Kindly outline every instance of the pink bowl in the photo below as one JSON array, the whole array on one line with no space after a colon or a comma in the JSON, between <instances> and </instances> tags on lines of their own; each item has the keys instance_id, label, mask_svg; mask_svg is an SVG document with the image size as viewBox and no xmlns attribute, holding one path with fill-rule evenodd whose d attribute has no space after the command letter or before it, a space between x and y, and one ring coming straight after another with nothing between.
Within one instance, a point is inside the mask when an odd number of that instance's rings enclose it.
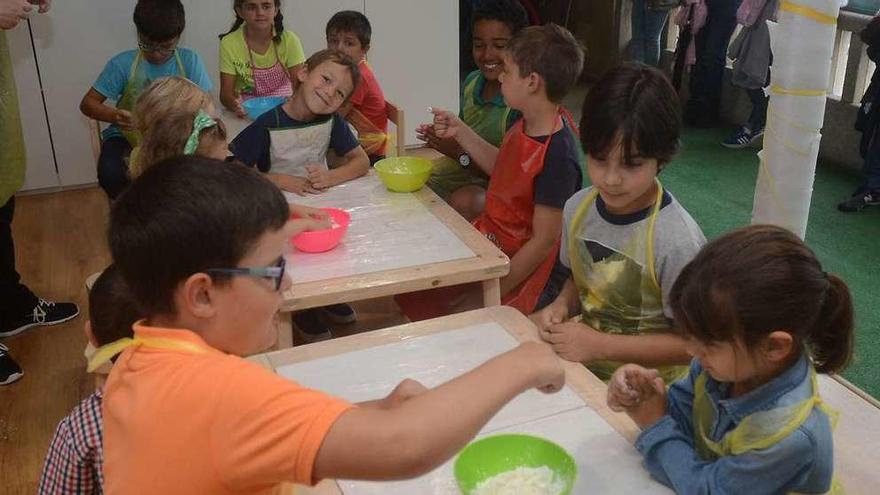
<instances>
[{"instance_id":1,"label":"pink bowl","mask_svg":"<svg viewBox=\"0 0 880 495\"><path fill-rule=\"evenodd\" d=\"M350 223L350 214L344 210L332 208L322 208L322 210L328 213L334 226L329 229L324 230L303 232L295 236L291 237L290 242L297 249L304 252L313 253L325 252L334 249L340 242L346 233Z\"/></svg>"}]
</instances>

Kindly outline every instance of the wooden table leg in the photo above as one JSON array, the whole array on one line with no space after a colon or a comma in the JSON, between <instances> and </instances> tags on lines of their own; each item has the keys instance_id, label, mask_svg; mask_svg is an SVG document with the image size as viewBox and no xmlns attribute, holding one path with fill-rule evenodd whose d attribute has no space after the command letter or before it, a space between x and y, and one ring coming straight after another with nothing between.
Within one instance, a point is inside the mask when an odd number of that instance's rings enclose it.
<instances>
[{"instance_id":1,"label":"wooden table leg","mask_svg":"<svg viewBox=\"0 0 880 495\"><path fill-rule=\"evenodd\" d=\"M279 350L293 347L293 338L292 313L288 312L280 314L277 326L278 336L275 344L272 348L272 350Z\"/></svg>"},{"instance_id":2,"label":"wooden table leg","mask_svg":"<svg viewBox=\"0 0 880 495\"><path fill-rule=\"evenodd\" d=\"M493 279L482 282L483 290L484 307L500 306L501 304L500 279Z\"/></svg>"}]
</instances>

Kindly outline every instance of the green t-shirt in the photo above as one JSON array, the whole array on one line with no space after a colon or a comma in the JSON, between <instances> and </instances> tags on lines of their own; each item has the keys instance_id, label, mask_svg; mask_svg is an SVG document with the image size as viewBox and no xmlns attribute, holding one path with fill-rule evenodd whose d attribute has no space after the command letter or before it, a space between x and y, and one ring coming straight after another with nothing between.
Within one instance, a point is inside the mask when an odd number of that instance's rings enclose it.
<instances>
[{"instance_id":1,"label":"green t-shirt","mask_svg":"<svg viewBox=\"0 0 880 495\"><path fill-rule=\"evenodd\" d=\"M500 146L506 133L515 122L521 118L521 114L507 106L500 92L492 100L486 101L481 96L487 80L478 69L467 76L462 86L460 116L463 121L485 140L497 147Z\"/></svg>"},{"instance_id":2,"label":"green t-shirt","mask_svg":"<svg viewBox=\"0 0 880 495\"><path fill-rule=\"evenodd\" d=\"M228 74L236 76L235 89L238 93L254 86L247 45L245 41L243 27L225 36L220 43L220 74ZM284 31L280 41L276 43L278 56L283 65L288 69L305 62L305 57L302 45L298 36L290 31ZM270 45L266 53L260 54L252 51L253 61L257 68L266 69L273 67L277 62L274 48Z\"/></svg>"}]
</instances>

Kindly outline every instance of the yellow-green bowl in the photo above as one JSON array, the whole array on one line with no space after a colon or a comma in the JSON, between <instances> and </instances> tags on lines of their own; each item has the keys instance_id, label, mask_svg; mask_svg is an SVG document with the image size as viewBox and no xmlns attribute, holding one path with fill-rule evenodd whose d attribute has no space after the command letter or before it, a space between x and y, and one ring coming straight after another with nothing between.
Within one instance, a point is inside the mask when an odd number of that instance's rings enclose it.
<instances>
[{"instance_id":1,"label":"yellow-green bowl","mask_svg":"<svg viewBox=\"0 0 880 495\"><path fill-rule=\"evenodd\" d=\"M433 165L430 160L417 157L392 157L383 159L376 163L374 167L382 181L389 190L395 192L407 193L417 191L423 187L431 175Z\"/></svg>"},{"instance_id":2,"label":"yellow-green bowl","mask_svg":"<svg viewBox=\"0 0 880 495\"><path fill-rule=\"evenodd\" d=\"M454 466L454 473L460 490L466 495L470 494L480 483L502 473L522 467L535 468L546 466L552 470L556 476L563 484L563 495L570 494L577 476L577 466L574 460L566 450L551 441L536 436L517 434L502 434L487 437L469 444L459 455Z\"/></svg>"}]
</instances>

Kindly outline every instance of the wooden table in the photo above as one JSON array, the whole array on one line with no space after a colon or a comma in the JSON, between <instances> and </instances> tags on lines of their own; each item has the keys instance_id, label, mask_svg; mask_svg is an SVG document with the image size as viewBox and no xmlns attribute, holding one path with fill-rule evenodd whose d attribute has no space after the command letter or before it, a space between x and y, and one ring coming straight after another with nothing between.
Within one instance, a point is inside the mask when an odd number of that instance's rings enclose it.
<instances>
[{"instance_id":1,"label":"wooden table","mask_svg":"<svg viewBox=\"0 0 880 495\"><path fill-rule=\"evenodd\" d=\"M372 264L376 257L405 256L406 248L397 253L387 241L370 247L370 236L380 237L384 232L367 233L361 232L362 239L354 238L351 229L346 239L353 244L361 243L362 252L339 261L361 265L348 274L304 281L296 275L308 257L339 256L339 252L313 255L294 254L288 260L294 285L285 293L282 311L288 312L340 303L376 298L423 290L478 282L482 284L484 307L499 305L501 301L500 278L509 273L509 258L427 187L409 195L387 192L375 173L371 173L357 181L332 188L321 195L289 199L306 205L359 204L345 189L348 185L365 196L373 195L392 196L410 206L417 205L425 219L435 223L434 227L427 226L433 236L440 236L464 248L467 253L454 260L435 262L420 262L399 268L386 269ZM283 318L277 348L290 348L292 336L290 318ZM383 218L383 214L375 214L365 219L366 212L358 212L359 206L352 206L352 222L357 221L357 215L362 215L362 220L373 221ZM436 251L439 247L428 245L422 249ZM365 187L372 188L372 193L364 193ZM402 231L400 236L406 236L406 231Z\"/></svg>"},{"instance_id":2,"label":"wooden table","mask_svg":"<svg viewBox=\"0 0 880 495\"><path fill-rule=\"evenodd\" d=\"M250 359L280 374L293 377L302 385L322 389L354 401L385 396L399 380L409 377L418 379L431 387L472 367L486 358L515 346L517 342L538 341L537 329L527 318L511 308L498 306L256 356ZM670 493L666 488L651 480L640 464L641 457L631 445L639 430L627 416L610 411L605 403L606 385L579 364L565 362L566 388L558 394L548 396L532 391L524 393L499 412L481 433L504 432L525 432L544 436L566 447L579 464L579 482L574 491L588 489L597 493ZM416 480L386 484L326 480L315 488L296 487L296 495L354 493L454 493L450 462L434 472ZM355 366L363 362L369 362L356 377L344 369L345 363ZM385 353L407 354L395 360L384 359ZM396 371L403 361L405 374ZM465 345L476 338L480 345ZM438 489L437 481L442 481L446 484Z\"/></svg>"}]
</instances>

